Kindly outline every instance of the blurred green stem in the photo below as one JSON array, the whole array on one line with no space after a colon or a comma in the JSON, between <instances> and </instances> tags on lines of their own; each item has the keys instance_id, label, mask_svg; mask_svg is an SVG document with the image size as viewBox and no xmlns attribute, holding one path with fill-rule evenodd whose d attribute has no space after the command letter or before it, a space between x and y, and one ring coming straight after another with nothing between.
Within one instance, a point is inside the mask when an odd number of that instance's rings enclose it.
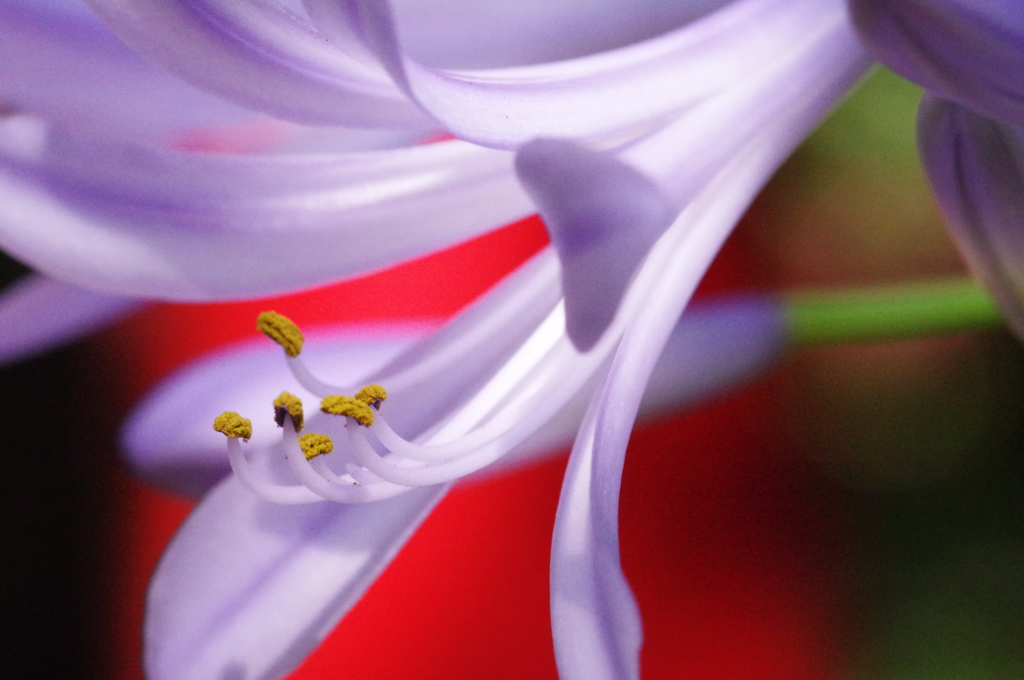
<instances>
[{"instance_id":1,"label":"blurred green stem","mask_svg":"<svg viewBox=\"0 0 1024 680\"><path fill-rule=\"evenodd\" d=\"M808 346L838 343L906 338L999 326L1003 324L1002 318L986 290L972 280L964 278L830 292L813 292L784 295L788 325L795 345Z\"/></svg>"}]
</instances>

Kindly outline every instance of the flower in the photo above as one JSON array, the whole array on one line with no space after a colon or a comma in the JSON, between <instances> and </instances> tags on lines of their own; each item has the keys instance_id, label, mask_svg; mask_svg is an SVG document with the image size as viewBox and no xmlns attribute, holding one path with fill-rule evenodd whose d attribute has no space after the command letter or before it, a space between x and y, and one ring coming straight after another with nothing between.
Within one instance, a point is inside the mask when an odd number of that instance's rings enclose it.
<instances>
[{"instance_id":1,"label":"flower","mask_svg":"<svg viewBox=\"0 0 1024 680\"><path fill-rule=\"evenodd\" d=\"M1024 340L1024 258L1022 186L1024 179L1024 60L1024 18L1017 3L973 0L925 0L895 4L868 0L851 0L852 15L867 46L890 68L927 89L919 114L919 150L931 184L954 239L974 273L989 287L1016 335Z\"/></svg>"},{"instance_id":2,"label":"flower","mask_svg":"<svg viewBox=\"0 0 1024 680\"><path fill-rule=\"evenodd\" d=\"M344 451L362 451L339 483L330 469L309 470L297 454L288 458L305 485L269 486L265 494L291 501L323 496L378 504L269 507L232 479L217 487L200 506L168 552L151 590L146 662L153 677L275 677L288 669L359 594L454 480L500 458L589 386L593 391L570 461L555 529L552 562L552 618L560 673L567 678L635 678L640 638L638 614L618 563L617 502L626 439L659 356L704 271L760 186L868 66L839 0L740 0L645 28L646 15L630 6L606 45L580 30L555 53L531 31L512 32L528 65L484 64L488 44L438 42L432 58L409 56L399 31L423 24L396 22L387 2L305 2L305 15L272 3L91 0L90 5L110 28L140 53L203 89L300 125L381 127L400 131L371 139L371 150L296 154L209 155L161 147L195 112L133 127L117 138L104 126L70 125L53 100L9 86L14 114L0 124L0 244L42 273L107 294L185 300L251 297L316 285L444 247L540 209L553 245L490 293L482 302L382 371L391 384L386 419L407 436L435 435L445 442L444 463L396 466L350 432ZM113 60L118 78L130 76L131 57L111 56L86 40L85 78ZM65 48L65 23L51 27L17 5L12 14L45 36L52 54ZM220 115L205 95L179 90L181 107ZM290 359L300 383L319 397L333 391ZM306 143L339 144L327 132L298 128ZM438 131L457 138L432 144L399 146ZM391 439L386 449L426 455L421 446ZM112 105L89 98L89 112Z\"/></svg>"},{"instance_id":3,"label":"flower","mask_svg":"<svg viewBox=\"0 0 1024 680\"><path fill-rule=\"evenodd\" d=\"M146 634L147 669L152 677L208 677L232 668L246 677L274 677L297 665L370 584L451 485L406 488L400 496L371 503L340 504L268 505L238 477L229 477L209 494L186 521L166 551L151 586ZM209 438L209 413L229 404L245 413L269 415L254 422L251 445L244 445L255 477L279 481L275 486L264 482L255 490L265 496L313 494L295 480L280 454L294 435L272 436L269 397L284 388L310 404L314 396L285 371L279 354L264 344L233 348L227 356L211 357L169 379L134 414L124 435L135 469L176 489L196 493L197 475L181 475L183 469L211 471L203 479L217 481L227 466L222 446ZM765 298L743 298L695 306L672 333L644 401L647 414L682 407L756 375L778 359L789 338L780 304ZM346 385L385 377L412 357L424 369L421 328L387 333L371 329L309 333L309 364L327 368ZM481 469L477 476L523 463L572 441L593 386L577 396L529 440L507 452L498 465ZM392 389L377 416L413 423L436 403L425 399L406 400L406 411L388 410L403 394ZM337 443L345 442L344 418L319 414L308 417L303 432L329 433ZM454 327L473 319L490 300L483 300L461 314ZM457 381L474 378L473 371L448 366ZM318 486L314 477L309 487L334 497L345 489ZM440 395L446 392L444 372L434 378ZM271 525L255 519L264 514L274 519ZM367 367L383 364L382 368L366 373ZM344 470L344 457L333 468Z\"/></svg>"}]
</instances>

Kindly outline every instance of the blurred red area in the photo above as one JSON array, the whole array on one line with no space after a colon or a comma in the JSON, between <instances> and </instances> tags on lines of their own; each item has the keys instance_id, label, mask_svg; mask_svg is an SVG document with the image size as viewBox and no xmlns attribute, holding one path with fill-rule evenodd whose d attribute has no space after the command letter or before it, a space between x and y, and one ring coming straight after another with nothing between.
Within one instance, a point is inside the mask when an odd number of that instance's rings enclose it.
<instances>
[{"instance_id":1,"label":"blurred red area","mask_svg":"<svg viewBox=\"0 0 1024 680\"><path fill-rule=\"evenodd\" d=\"M623 487L621 526L623 563L643 610L646 638L642 661L645 679L815 680L835 677L838 667L838 587L832 584L837 551L832 538L836 522L804 464L789 454L770 381L690 413L640 427L631 442ZM290 680L340 678L446 680L487 677L491 680L556 677L548 616L548 564L551 536L565 455L497 479L459 486L438 508L364 598ZM173 368L206 351L253 334L256 313L271 307L303 323L449 317L547 242L542 225L533 218L442 253L344 284L267 301L196 306L158 305L124 325L108 339L108 349L133 367L136 397ZM111 680L141 679L139 653L144 587L162 548L189 508L188 504L125 478L114 578L120 587L113 617L119 643L111 663ZM731 242L703 286L706 293L755 285L741 242Z\"/></svg>"}]
</instances>

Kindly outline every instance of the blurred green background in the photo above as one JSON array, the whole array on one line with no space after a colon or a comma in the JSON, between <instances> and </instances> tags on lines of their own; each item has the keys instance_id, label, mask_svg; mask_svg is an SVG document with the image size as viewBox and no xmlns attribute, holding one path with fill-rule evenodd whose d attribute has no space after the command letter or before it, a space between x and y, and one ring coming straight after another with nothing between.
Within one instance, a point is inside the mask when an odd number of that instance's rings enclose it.
<instances>
[{"instance_id":1,"label":"blurred green background","mask_svg":"<svg viewBox=\"0 0 1024 680\"><path fill-rule=\"evenodd\" d=\"M848 575L851 592L849 677L853 680L1007 680L1024 678L1024 354L1015 339L1002 330L901 342L837 347L800 352L784 369L786 426L802 451L831 480L852 492ZM769 284L796 289L895 282L962 273L965 268L945 232L920 167L915 148L915 114L921 91L884 69L877 69L786 165L759 200L767 216L740 235L765 256Z\"/></svg>"}]
</instances>

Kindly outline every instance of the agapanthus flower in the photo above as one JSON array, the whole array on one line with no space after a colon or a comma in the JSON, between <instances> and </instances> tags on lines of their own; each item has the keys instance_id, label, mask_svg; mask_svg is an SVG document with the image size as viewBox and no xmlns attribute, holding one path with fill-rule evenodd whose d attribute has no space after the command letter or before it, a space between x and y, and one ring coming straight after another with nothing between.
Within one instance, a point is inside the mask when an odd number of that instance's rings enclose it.
<instances>
[{"instance_id":1,"label":"agapanthus flower","mask_svg":"<svg viewBox=\"0 0 1024 680\"><path fill-rule=\"evenodd\" d=\"M918 0L893 4L874 0L852 0L852 14L867 46L890 68L927 89L918 120L920 152L932 186L954 238L975 274L989 287L1015 333L1024 339L1024 13L1019 2L984 0Z\"/></svg>"},{"instance_id":2,"label":"agapanthus flower","mask_svg":"<svg viewBox=\"0 0 1024 680\"><path fill-rule=\"evenodd\" d=\"M453 321L372 376L389 390L367 434L345 416L316 415L308 422L337 430L334 469L318 454L305 466L293 418L283 417L284 442L266 451L292 451L286 470L273 455L259 458L270 481L228 479L211 491L176 538L152 583L146 661L152 678L272 678L289 671L363 590L454 481L508 455L578 398L591 392L566 473L552 550L552 619L559 670L565 678L631 678L639 675L640 618L618 562L617 495L626 445L645 387L704 271L761 185L869 66L840 0L763 0L621 7L618 13L569 2L563 14L524 4L499 31L519 48L514 55L495 48L468 4L454 8L459 27L449 35L439 14L385 2L308 0L302 6L217 0L89 0L106 25L142 55L203 90L290 123L270 122L277 153L211 154L191 151L196 120L247 125L259 118L167 79L76 14L53 17L14 3L2 10L40 38L27 45L13 41L3 94L10 112L0 124L0 245L41 273L102 294L192 301L261 296L306 287L369 271L450 245L539 210L553 244ZM87 91L76 114L38 82L31 68L72 53L78 82ZM319 398L354 393L355 384L328 385L294 356L289 360L300 384ZM126 85L144 82L131 104L147 122L111 127ZM369 127L389 133L335 134L326 126ZM535 27L546 20L580 28L551 35ZM229 444L236 465L248 465L238 442ZM168 110L155 103L168 92L176 99Z\"/></svg>"}]
</instances>

